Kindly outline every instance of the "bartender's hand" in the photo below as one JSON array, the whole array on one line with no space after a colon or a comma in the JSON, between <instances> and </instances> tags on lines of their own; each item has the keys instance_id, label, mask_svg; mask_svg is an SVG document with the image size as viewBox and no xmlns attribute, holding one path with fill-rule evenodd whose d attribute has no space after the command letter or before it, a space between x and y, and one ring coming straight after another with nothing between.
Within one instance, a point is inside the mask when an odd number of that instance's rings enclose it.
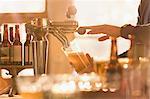
<instances>
[{"instance_id":1,"label":"bartender's hand","mask_svg":"<svg viewBox=\"0 0 150 99\"><path fill-rule=\"evenodd\" d=\"M90 30L90 31L86 33L88 34L107 34L107 36L105 36L105 39L109 38L109 36L111 36L116 37L116 38L120 36L120 27L111 25L104 25L106 24L102 25L91 26L87 26L79 27L79 28L77 32L80 34L85 34L86 32L86 30Z\"/></svg>"},{"instance_id":2,"label":"bartender's hand","mask_svg":"<svg viewBox=\"0 0 150 99\"><path fill-rule=\"evenodd\" d=\"M104 40L109 39L110 35L111 37L115 37L116 38L120 36L125 38L128 39L128 35L132 33L133 32L134 26L130 25L125 25L121 27L116 26L112 25L108 25L104 24L104 25L89 26L83 26L78 28L77 32L80 34L85 34L86 32L86 30L90 30L90 31L86 33L88 34L106 34L108 35L99 38L99 41L103 41Z\"/></svg>"}]
</instances>

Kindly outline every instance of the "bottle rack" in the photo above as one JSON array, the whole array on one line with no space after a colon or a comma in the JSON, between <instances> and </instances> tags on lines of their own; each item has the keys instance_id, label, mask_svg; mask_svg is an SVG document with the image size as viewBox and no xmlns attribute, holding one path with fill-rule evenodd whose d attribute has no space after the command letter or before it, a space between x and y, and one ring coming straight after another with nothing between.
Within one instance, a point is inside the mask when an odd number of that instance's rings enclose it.
<instances>
[{"instance_id":1,"label":"bottle rack","mask_svg":"<svg viewBox=\"0 0 150 99\"><path fill-rule=\"evenodd\" d=\"M4 58L6 57L4 56L9 57L8 63L4 64L3 63L2 65L0 61L0 71L2 69L4 69L8 70L10 75L12 75L11 80L12 78L11 88L9 94L9 96L14 96L12 95L17 93L15 93L16 89L16 84L15 79L20 71L25 70L23 69L33 68L32 64L30 65L20 65L16 63L15 62L22 61L22 55L26 53L22 52L22 48L23 48L22 46L24 45L21 41L20 38L20 34L23 33L19 31L23 28L26 28L23 25L16 23L17 24L5 23L4 24L0 26L0 29L3 28L3 31L0 30L0 54L1 54L0 57L4 57ZM31 40L31 38L29 35L27 39L26 37L26 41L28 45L25 46L28 46L28 48ZM9 49L7 53L8 53L10 54L6 54L5 50L6 51L8 50L1 49L4 47L8 47ZM1 35L3 32L3 40L2 42ZM18 57L18 55L20 59L21 57L21 60L18 60ZM13 61L14 63L15 64L12 64L12 59ZM5 55L1 55L3 54L2 53L5 53ZM16 53L20 53L21 54L16 54ZM16 59L17 59L17 60L13 60L14 59ZM21 29L19 28L22 27ZM13 50L12 48L13 45ZM4 60L0 60L1 61L2 61ZM11 58L13 57L13 59ZM4 41L6 42L3 42ZM29 51L28 52L29 54Z\"/></svg>"}]
</instances>

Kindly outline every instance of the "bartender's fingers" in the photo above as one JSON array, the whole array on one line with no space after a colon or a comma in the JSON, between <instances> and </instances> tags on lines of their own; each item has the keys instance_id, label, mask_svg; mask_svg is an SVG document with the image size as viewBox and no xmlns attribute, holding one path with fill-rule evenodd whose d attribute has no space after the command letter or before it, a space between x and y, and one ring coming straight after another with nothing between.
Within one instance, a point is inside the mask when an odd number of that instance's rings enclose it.
<instances>
[{"instance_id":1,"label":"bartender's fingers","mask_svg":"<svg viewBox=\"0 0 150 99\"><path fill-rule=\"evenodd\" d=\"M77 32L80 34L85 34L86 32L86 30L90 30L92 31L87 33L91 34L100 34L101 32L99 31L103 31L105 27L106 26L108 25L97 25L95 26L82 26L78 28Z\"/></svg>"},{"instance_id":2,"label":"bartender's fingers","mask_svg":"<svg viewBox=\"0 0 150 99\"><path fill-rule=\"evenodd\" d=\"M104 41L110 38L107 34L106 36L103 36L97 39L100 41Z\"/></svg>"},{"instance_id":3,"label":"bartender's fingers","mask_svg":"<svg viewBox=\"0 0 150 99\"><path fill-rule=\"evenodd\" d=\"M92 30L87 33L90 34L98 34L103 33L109 35L109 36L118 37L120 36L120 27L109 25L103 25L98 27L94 27L91 29Z\"/></svg>"},{"instance_id":4,"label":"bartender's fingers","mask_svg":"<svg viewBox=\"0 0 150 99\"><path fill-rule=\"evenodd\" d=\"M86 33L86 29L87 29L91 30L86 34L101 34L102 33L110 35L108 36L112 36L116 37L120 36L120 27L111 25L107 25L103 24L105 25L90 26L84 26L79 28L78 31L79 34L85 34Z\"/></svg>"},{"instance_id":5,"label":"bartender's fingers","mask_svg":"<svg viewBox=\"0 0 150 99\"><path fill-rule=\"evenodd\" d=\"M95 26L82 26L78 28L77 32L80 34L85 34L86 32L86 30L91 30L93 32L90 33L89 31L89 34L99 34L99 30L98 32L99 29L102 30L100 29L104 30L105 25L97 25ZM95 32L94 33L94 31L95 31Z\"/></svg>"}]
</instances>

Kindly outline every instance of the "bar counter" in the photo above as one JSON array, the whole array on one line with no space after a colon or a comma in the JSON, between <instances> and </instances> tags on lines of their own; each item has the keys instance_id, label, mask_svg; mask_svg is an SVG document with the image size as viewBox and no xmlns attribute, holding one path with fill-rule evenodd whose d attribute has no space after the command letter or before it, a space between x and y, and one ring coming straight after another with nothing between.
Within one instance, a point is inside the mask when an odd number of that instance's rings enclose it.
<instances>
[{"instance_id":1,"label":"bar counter","mask_svg":"<svg viewBox=\"0 0 150 99\"><path fill-rule=\"evenodd\" d=\"M77 99L147 99L144 97L131 97L133 98L126 96L119 95L121 94L118 92L113 93L111 92L103 92L99 91L101 92L81 92L80 98ZM18 95L13 96L15 97L8 97L8 94L3 94L5 95L0 95L0 99L23 99Z\"/></svg>"},{"instance_id":2,"label":"bar counter","mask_svg":"<svg viewBox=\"0 0 150 99\"><path fill-rule=\"evenodd\" d=\"M8 94L2 94L4 95L0 95L0 99L20 99L22 98L18 95L13 96L15 97L8 97Z\"/></svg>"}]
</instances>

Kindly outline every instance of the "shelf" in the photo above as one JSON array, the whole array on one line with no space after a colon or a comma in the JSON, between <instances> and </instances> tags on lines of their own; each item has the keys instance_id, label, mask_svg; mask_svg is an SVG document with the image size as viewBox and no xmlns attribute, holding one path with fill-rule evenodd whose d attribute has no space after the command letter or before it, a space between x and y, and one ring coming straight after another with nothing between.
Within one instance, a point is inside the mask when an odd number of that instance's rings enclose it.
<instances>
[{"instance_id":1,"label":"shelf","mask_svg":"<svg viewBox=\"0 0 150 99\"><path fill-rule=\"evenodd\" d=\"M0 69L20 69L33 68L33 66L31 65L6 65L8 66L4 65L0 65Z\"/></svg>"}]
</instances>

